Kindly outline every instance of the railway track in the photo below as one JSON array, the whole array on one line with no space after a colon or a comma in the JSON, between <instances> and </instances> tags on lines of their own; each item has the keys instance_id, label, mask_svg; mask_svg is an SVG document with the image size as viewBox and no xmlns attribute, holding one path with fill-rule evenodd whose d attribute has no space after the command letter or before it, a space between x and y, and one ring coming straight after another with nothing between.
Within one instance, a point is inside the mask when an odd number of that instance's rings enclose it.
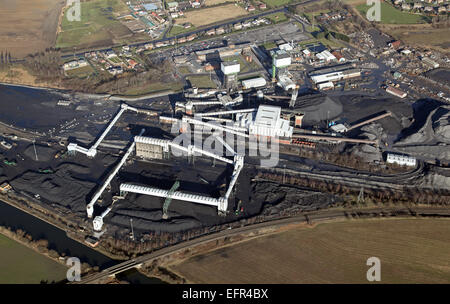
<instances>
[{"instance_id":1,"label":"railway track","mask_svg":"<svg viewBox=\"0 0 450 304\"><path fill-rule=\"evenodd\" d=\"M80 282L72 282L75 284L90 284L100 282L106 278L113 276L121 272L135 267L139 267L144 263L148 263L154 260L204 243L223 238L250 232L264 228L276 228L291 224L326 222L330 220L356 218L370 218L396 216L404 216L441 217L450 217L450 208L440 207L423 207L411 208L403 207L401 208L377 208L362 210L355 209L351 210L323 210L312 212L308 212L298 216L279 219L237 228L224 230L219 232L203 236L168 247L156 251L121 263L104 270L99 273L94 274L83 277Z\"/></svg>"}]
</instances>

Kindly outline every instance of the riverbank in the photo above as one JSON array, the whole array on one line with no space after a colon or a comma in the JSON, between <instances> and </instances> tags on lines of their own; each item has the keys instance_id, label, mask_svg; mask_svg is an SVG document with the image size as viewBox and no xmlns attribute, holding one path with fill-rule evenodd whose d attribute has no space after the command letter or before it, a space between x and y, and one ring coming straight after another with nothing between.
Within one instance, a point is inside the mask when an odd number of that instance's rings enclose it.
<instances>
[{"instance_id":1,"label":"riverbank","mask_svg":"<svg viewBox=\"0 0 450 304\"><path fill-rule=\"evenodd\" d=\"M21 245L26 246L28 250L38 250L40 253L49 254L51 258L58 258L62 262L67 257L78 257L82 263L82 269L90 273L94 273L115 265L122 261L113 260L103 255L89 246L80 243L68 237L66 233L53 225L29 214L0 200L0 226L8 227L6 234L22 242ZM132 282L138 284L159 284L163 281L153 277L148 277L133 269L126 273L120 275L117 280L108 280L112 283L117 283Z\"/></svg>"},{"instance_id":2,"label":"riverbank","mask_svg":"<svg viewBox=\"0 0 450 304\"><path fill-rule=\"evenodd\" d=\"M30 74L25 68L21 67L11 67L10 69L4 70L0 70L0 85L16 86L20 87L45 90L48 89L53 89L62 90L67 89L60 85L48 82L38 82L36 77Z\"/></svg>"},{"instance_id":3,"label":"riverbank","mask_svg":"<svg viewBox=\"0 0 450 304\"><path fill-rule=\"evenodd\" d=\"M98 98L110 100L115 101L137 101L154 98L175 94L180 92L170 90L166 90L162 91L156 91L153 93L148 93L140 95L129 95L102 93L97 93L81 92L77 91L72 93L81 96L85 96L89 98ZM61 90L70 91L70 89L65 87L44 82L43 83L39 83L34 80L26 81L19 78L14 78L10 79L1 74L2 73L0 70L0 85L40 90L49 90L47 91Z\"/></svg>"},{"instance_id":4,"label":"riverbank","mask_svg":"<svg viewBox=\"0 0 450 304\"><path fill-rule=\"evenodd\" d=\"M76 221L71 221L67 216L63 217L57 214L57 210L49 210L36 203L32 202L31 200L24 197L19 198L15 197L11 194L7 196L0 193L0 201L5 203L45 222L64 232L67 237L79 243L84 246L87 246L85 242L86 237L90 235L84 231L84 229ZM92 249L113 260L126 260L128 257L115 255L99 246Z\"/></svg>"}]
</instances>

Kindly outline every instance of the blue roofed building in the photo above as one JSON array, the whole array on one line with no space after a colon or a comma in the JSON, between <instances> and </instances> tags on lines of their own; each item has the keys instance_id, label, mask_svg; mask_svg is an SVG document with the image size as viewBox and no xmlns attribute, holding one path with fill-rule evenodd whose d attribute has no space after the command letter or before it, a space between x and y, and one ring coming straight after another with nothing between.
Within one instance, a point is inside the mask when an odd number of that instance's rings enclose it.
<instances>
[{"instance_id":1,"label":"blue roofed building","mask_svg":"<svg viewBox=\"0 0 450 304\"><path fill-rule=\"evenodd\" d=\"M152 3L146 3L148 4L143 4L144 9L148 11L154 11L158 10L158 6Z\"/></svg>"}]
</instances>

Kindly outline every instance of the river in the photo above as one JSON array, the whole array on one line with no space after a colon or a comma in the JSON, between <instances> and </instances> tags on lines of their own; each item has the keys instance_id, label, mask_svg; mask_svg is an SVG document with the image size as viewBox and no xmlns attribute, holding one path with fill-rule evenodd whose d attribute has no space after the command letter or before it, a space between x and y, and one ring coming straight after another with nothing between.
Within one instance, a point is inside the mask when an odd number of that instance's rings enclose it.
<instances>
[{"instance_id":1,"label":"river","mask_svg":"<svg viewBox=\"0 0 450 304\"><path fill-rule=\"evenodd\" d=\"M81 262L86 262L93 266L98 266L100 270L110 267L121 262L121 261L114 260L83 244L68 237L64 231L42 220L31 215L0 200L0 226L10 227L12 230L21 229L25 231L32 236L33 240L46 239L49 243L49 249L53 249L59 253L64 253L68 256L78 257ZM131 270L119 275L119 279L135 284L159 284L165 283L156 278L150 278L143 275L135 270Z\"/></svg>"}]
</instances>

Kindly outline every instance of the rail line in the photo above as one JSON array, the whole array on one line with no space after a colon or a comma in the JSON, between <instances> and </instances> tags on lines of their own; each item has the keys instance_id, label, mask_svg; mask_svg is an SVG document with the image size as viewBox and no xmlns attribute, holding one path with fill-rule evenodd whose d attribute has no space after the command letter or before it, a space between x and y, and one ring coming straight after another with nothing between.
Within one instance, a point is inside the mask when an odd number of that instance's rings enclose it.
<instances>
[{"instance_id":1,"label":"rail line","mask_svg":"<svg viewBox=\"0 0 450 304\"><path fill-rule=\"evenodd\" d=\"M271 227L275 228L291 224L322 222L339 219L358 218L370 218L396 216L400 215L416 217L418 216L431 217L450 217L450 208L440 207L424 207L410 208L405 207L401 208L377 208L361 210L356 209L346 210L325 210L310 212L306 212L302 215L273 220L261 223L225 230L215 233L199 237L195 239L176 244L156 251L121 263L106 269L99 273L86 276L79 282L72 282L75 284L89 284L101 281L106 278L114 276L119 273L132 268L140 267L144 264L163 257L188 248L218 239L250 232L254 230Z\"/></svg>"}]
</instances>

